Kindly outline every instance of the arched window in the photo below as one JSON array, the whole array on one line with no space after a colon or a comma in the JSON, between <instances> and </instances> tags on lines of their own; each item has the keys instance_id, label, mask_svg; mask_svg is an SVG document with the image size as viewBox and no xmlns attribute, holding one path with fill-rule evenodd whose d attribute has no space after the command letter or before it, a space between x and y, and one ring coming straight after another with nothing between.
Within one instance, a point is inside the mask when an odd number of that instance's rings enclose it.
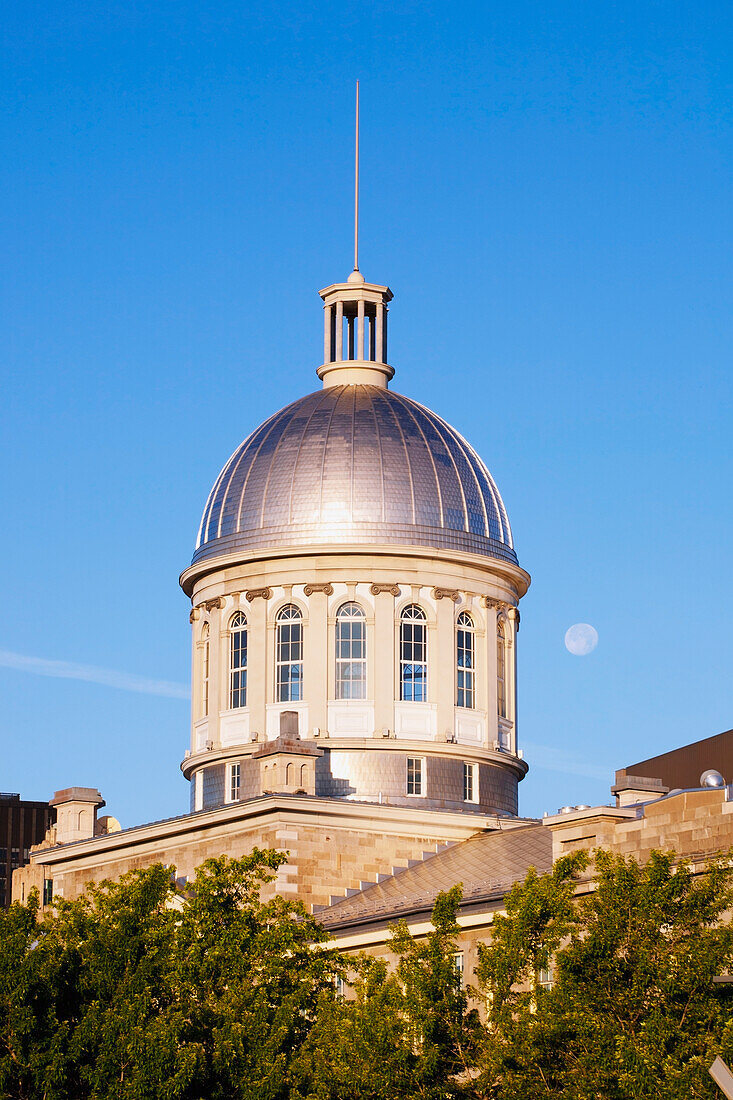
<instances>
[{"instance_id":1,"label":"arched window","mask_svg":"<svg viewBox=\"0 0 733 1100\"><path fill-rule=\"evenodd\" d=\"M210 663L210 629L208 623L204 623L202 628L201 675L201 712L202 716L207 716L209 712L209 685Z\"/></svg>"},{"instance_id":2,"label":"arched window","mask_svg":"<svg viewBox=\"0 0 733 1100\"><path fill-rule=\"evenodd\" d=\"M290 787L293 783L294 765L291 763L287 763L286 768L286 785Z\"/></svg>"},{"instance_id":3,"label":"arched window","mask_svg":"<svg viewBox=\"0 0 733 1100\"><path fill-rule=\"evenodd\" d=\"M360 700L366 698L366 621L362 610L356 603L346 603L339 608L336 620L336 698L346 700Z\"/></svg>"},{"instance_id":4,"label":"arched window","mask_svg":"<svg viewBox=\"0 0 733 1100\"><path fill-rule=\"evenodd\" d=\"M303 636L302 617L298 608L293 605L287 605L280 610L277 619L276 652L276 698L278 702L294 702L302 700L303 686Z\"/></svg>"},{"instance_id":5,"label":"arched window","mask_svg":"<svg viewBox=\"0 0 733 1100\"><path fill-rule=\"evenodd\" d=\"M457 619L456 642L456 686L457 690L456 701L458 707L475 708L475 649L474 624L470 614L461 611Z\"/></svg>"},{"instance_id":6,"label":"arched window","mask_svg":"<svg viewBox=\"0 0 733 1100\"><path fill-rule=\"evenodd\" d=\"M417 605L409 605L403 611L400 623L400 700L423 702L427 700L427 625L425 612Z\"/></svg>"},{"instance_id":7,"label":"arched window","mask_svg":"<svg viewBox=\"0 0 733 1100\"><path fill-rule=\"evenodd\" d=\"M245 707L247 698L247 618L242 612L237 612L232 618L229 625L230 633L230 668L229 705L231 709Z\"/></svg>"},{"instance_id":8,"label":"arched window","mask_svg":"<svg viewBox=\"0 0 733 1100\"><path fill-rule=\"evenodd\" d=\"M503 624L500 622L497 623L497 707L499 716L506 718L507 714L506 679L506 643Z\"/></svg>"}]
</instances>

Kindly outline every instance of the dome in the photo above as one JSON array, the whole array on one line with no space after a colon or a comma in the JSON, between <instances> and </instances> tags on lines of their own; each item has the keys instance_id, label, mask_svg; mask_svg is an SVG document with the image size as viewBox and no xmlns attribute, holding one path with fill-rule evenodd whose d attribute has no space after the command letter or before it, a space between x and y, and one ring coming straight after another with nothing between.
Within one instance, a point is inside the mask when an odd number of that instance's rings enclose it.
<instances>
[{"instance_id":1,"label":"dome","mask_svg":"<svg viewBox=\"0 0 733 1100\"><path fill-rule=\"evenodd\" d=\"M471 446L439 416L412 400L380 385L331 385L299 399L269 418L240 445L221 472L205 504L193 564L224 555L247 555L283 546L322 546L326 544L372 547L384 544L466 552L517 563L505 507L489 471Z\"/></svg>"}]
</instances>

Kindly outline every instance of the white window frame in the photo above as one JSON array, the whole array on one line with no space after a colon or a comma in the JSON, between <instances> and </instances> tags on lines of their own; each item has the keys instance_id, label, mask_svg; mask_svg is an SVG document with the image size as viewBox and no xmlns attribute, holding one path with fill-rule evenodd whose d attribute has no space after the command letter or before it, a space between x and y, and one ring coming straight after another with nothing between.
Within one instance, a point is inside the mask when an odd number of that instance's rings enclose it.
<instances>
[{"instance_id":1,"label":"white window frame","mask_svg":"<svg viewBox=\"0 0 733 1100\"><path fill-rule=\"evenodd\" d=\"M207 717L209 713L210 664L210 628L208 622L205 622L202 628L201 676L201 717Z\"/></svg>"},{"instance_id":2,"label":"white window frame","mask_svg":"<svg viewBox=\"0 0 733 1100\"><path fill-rule=\"evenodd\" d=\"M229 709L236 709L247 707L247 664L248 642L248 625L246 615L238 610L231 618L229 626L230 635L229 658Z\"/></svg>"},{"instance_id":3,"label":"white window frame","mask_svg":"<svg viewBox=\"0 0 733 1100\"><path fill-rule=\"evenodd\" d=\"M356 602L350 601L341 605L337 612L335 636L335 694L337 700L362 701L366 699L367 687L367 642L366 617L362 608ZM354 624L358 624L361 631L361 638L354 638ZM359 673L356 678L351 674L356 667ZM342 638L342 630L348 628L345 632L347 636ZM357 688L357 694L353 693L353 688ZM344 648L348 652L343 656ZM354 656L354 652L362 654Z\"/></svg>"},{"instance_id":4,"label":"white window frame","mask_svg":"<svg viewBox=\"0 0 733 1100\"><path fill-rule=\"evenodd\" d=\"M400 680L400 701L424 703L428 701L428 625L427 616L422 608L416 604L410 604L403 609L400 618L399 640ZM416 625L421 625L423 633L422 641L415 641L414 632ZM415 692L416 683L423 689L420 697L416 697ZM415 659L415 647L420 647L421 659ZM414 671L417 667L422 670L420 676L416 679ZM408 668L414 670L408 679L407 672ZM412 694L406 694L406 689L409 685ZM412 648L410 654L406 656L408 646ZM406 637L409 629L410 637Z\"/></svg>"},{"instance_id":5,"label":"white window frame","mask_svg":"<svg viewBox=\"0 0 733 1100\"><path fill-rule=\"evenodd\" d=\"M464 966L464 951L459 951L452 954L452 961L456 976L456 985L459 990L464 988L465 973Z\"/></svg>"},{"instance_id":6,"label":"white window frame","mask_svg":"<svg viewBox=\"0 0 733 1100\"><path fill-rule=\"evenodd\" d=\"M241 761L227 763L226 778L225 801L228 803L238 802L241 797Z\"/></svg>"},{"instance_id":7,"label":"white window frame","mask_svg":"<svg viewBox=\"0 0 733 1100\"><path fill-rule=\"evenodd\" d=\"M467 612L463 611L457 616L456 627L456 705L466 709L475 709L476 690L475 664L475 626L472 618ZM460 645L462 638L464 644Z\"/></svg>"},{"instance_id":8,"label":"white window frame","mask_svg":"<svg viewBox=\"0 0 733 1100\"><path fill-rule=\"evenodd\" d=\"M498 716L502 718L508 718L507 693L507 669L506 636L503 624L500 620L497 624L497 706Z\"/></svg>"},{"instance_id":9,"label":"white window frame","mask_svg":"<svg viewBox=\"0 0 733 1100\"><path fill-rule=\"evenodd\" d=\"M286 604L278 613L276 623L276 679L275 688L276 702L303 702L303 682L304 664L303 655L304 645L303 614L295 604ZM295 643L289 635L287 642L282 638L285 626L291 627L295 624L299 625L299 639ZM282 659L285 645L289 647L297 646L298 656L294 659L292 655L292 648L289 648L287 658ZM296 678L292 678L292 670L298 668L299 672ZM286 679L283 674L285 670L289 671ZM292 689L294 685L298 688L295 694Z\"/></svg>"},{"instance_id":10,"label":"white window frame","mask_svg":"<svg viewBox=\"0 0 733 1100\"><path fill-rule=\"evenodd\" d=\"M426 781L426 758L422 757L406 757L406 792L408 797L425 797ZM409 790L412 785L413 789Z\"/></svg>"},{"instance_id":11,"label":"white window frame","mask_svg":"<svg viewBox=\"0 0 733 1100\"><path fill-rule=\"evenodd\" d=\"M479 770L478 763L463 761L463 801L474 804L479 802Z\"/></svg>"}]
</instances>

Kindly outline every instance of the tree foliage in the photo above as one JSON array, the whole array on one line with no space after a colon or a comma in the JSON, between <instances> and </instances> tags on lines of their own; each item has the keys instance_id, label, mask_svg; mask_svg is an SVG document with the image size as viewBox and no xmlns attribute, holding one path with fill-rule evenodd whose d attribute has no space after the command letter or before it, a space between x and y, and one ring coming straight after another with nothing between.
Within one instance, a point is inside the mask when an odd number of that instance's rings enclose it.
<instances>
[{"instance_id":1,"label":"tree foliage","mask_svg":"<svg viewBox=\"0 0 733 1100\"><path fill-rule=\"evenodd\" d=\"M38 921L38 898L0 913L0 1096L20 1100L223 1100L229 1098L276 1100L523 1100L542 1096L582 1100L717 1096L707 1070L717 1053L733 1063L733 1007L730 987L712 982L733 963L733 933L726 917L733 904L730 860L713 861L702 875L667 854L654 853L646 865L598 851L591 869L585 853L563 858L544 876L533 871L511 891L480 950L473 988L465 989L456 972L460 886L438 896L428 934L415 938L404 921L391 927L391 964L371 955L344 957L329 947L322 927L297 903L259 897L286 856L258 849L245 859L209 859L182 893L176 890L171 869L160 865L93 886L72 903L57 899L55 910Z\"/></svg>"},{"instance_id":2,"label":"tree foliage","mask_svg":"<svg viewBox=\"0 0 733 1100\"><path fill-rule=\"evenodd\" d=\"M260 885L271 880L285 855L257 850L241 860L211 859L202 864L183 898L175 890L171 869L159 865L90 887L83 897L70 903L57 898L55 913L36 924L37 898L2 915L0 966L0 1095L8 1097L80 1100L87 1097L137 1100L241 1097L278 1100L289 1095L289 1074L324 989L330 989L338 966L332 951L314 948L326 939L322 929L298 903L259 900Z\"/></svg>"},{"instance_id":3,"label":"tree foliage","mask_svg":"<svg viewBox=\"0 0 733 1100\"><path fill-rule=\"evenodd\" d=\"M550 876L530 875L507 898L506 916L496 920L491 943L482 949L477 973L478 988L489 1004L478 1095L505 1100L547 1095L577 1100L614 1100L719 1096L707 1072L717 1053L731 1050L731 996L727 986L715 985L712 980L733 962L733 932L725 916L732 903L730 861L712 861L706 873L695 877L687 863L676 863L672 855L654 852L646 865L599 850L595 855L594 888L573 905L574 877L583 867L586 857L574 856L557 862ZM538 982L538 974L552 965L553 982L549 989Z\"/></svg>"}]
</instances>

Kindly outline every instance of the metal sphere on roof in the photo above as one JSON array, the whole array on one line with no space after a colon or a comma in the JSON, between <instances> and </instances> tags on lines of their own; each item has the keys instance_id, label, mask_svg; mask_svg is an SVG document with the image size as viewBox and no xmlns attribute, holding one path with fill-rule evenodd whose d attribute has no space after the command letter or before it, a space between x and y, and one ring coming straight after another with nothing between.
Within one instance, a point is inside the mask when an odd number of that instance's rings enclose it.
<instances>
[{"instance_id":1,"label":"metal sphere on roof","mask_svg":"<svg viewBox=\"0 0 733 1100\"><path fill-rule=\"evenodd\" d=\"M193 563L236 553L244 555L285 546L415 546L476 554L517 564L510 527L502 499L488 469L470 445L439 416L409 398L377 385L332 385L301 398L268 419L243 442L225 465L211 492L203 514Z\"/></svg>"}]
</instances>

